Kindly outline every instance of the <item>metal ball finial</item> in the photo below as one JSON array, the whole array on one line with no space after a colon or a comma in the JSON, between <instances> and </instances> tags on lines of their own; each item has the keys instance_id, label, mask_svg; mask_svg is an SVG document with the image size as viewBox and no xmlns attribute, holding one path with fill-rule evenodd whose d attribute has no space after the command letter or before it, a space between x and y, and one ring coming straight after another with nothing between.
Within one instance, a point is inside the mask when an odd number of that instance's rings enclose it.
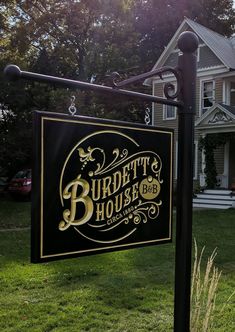
<instances>
[{"instance_id":1,"label":"metal ball finial","mask_svg":"<svg viewBox=\"0 0 235 332\"><path fill-rule=\"evenodd\" d=\"M21 71L19 67L15 65L9 65L7 66L6 66L4 70L4 74L9 80L14 81L21 77Z\"/></svg>"},{"instance_id":2,"label":"metal ball finial","mask_svg":"<svg viewBox=\"0 0 235 332\"><path fill-rule=\"evenodd\" d=\"M182 33L181 33L178 40L178 46L181 51L185 53L193 53L197 49L199 44L199 40L196 34L190 31L186 31Z\"/></svg>"}]
</instances>

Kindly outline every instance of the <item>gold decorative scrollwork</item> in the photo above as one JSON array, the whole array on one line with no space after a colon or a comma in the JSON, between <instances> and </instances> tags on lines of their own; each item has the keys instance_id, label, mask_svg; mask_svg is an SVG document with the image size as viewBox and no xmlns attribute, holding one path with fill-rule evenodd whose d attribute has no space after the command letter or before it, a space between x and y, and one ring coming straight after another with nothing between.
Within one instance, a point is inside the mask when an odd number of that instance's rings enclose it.
<instances>
[{"instance_id":1,"label":"gold decorative scrollwork","mask_svg":"<svg viewBox=\"0 0 235 332\"><path fill-rule=\"evenodd\" d=\"M160 177L162 166L162 162L159 156L157 154L156 156L158 157L154 157L154 161L152 163L151 168L154 174L155 173L158 180L160 184L161 183L164 181L160 179Z\"/></svg>"},{"instance_id":2,"label":"gold decorative scrollwork","mask_svg":"<svg viewBox=\"0 0 235 332\"><path fill-rule=\"evenodd\" d=\"M139 205L137 209L131 213L129 214L128 218L125 218L125 224L128 224L131 220L136 225L140 223L140 222L147 223L148 219L148 218L153 219L157 218L159 214L159 206L163 205L161 200L159 203L153 202L155 201L151 201L149 202L145 202L143 203L139 202Z\"/></svg>"},{"instance_id":3,"label":"gold decorative scrollwork","mask_svg":"<svg viewBox=\"0 0 235 332\"><path fill-rule=\"evenodd\" d=\"M98 169L93 173L96 175L100 174L104 174L106 171L110 170L111 167L115 167L122 163L127 157L128 155L128 151L127 149L123 149L120 153L120 150L117 148L116 147L113 151L114 158L109 164L104 167L105 162L103 163L103 167L99 169Z\"/></svg>"},{"instance_id":4,"label":"gold decorative scrollwork","mask_svg":"<svg viewBox=\"0 0 235 332\"><path fill-rule=\"evenodd\" d=\"M101 158L102 162L100 164L99 161L96 165L97 167L95 171L91 171L89 172L89 176L99 175L104 173L112 167L114 167L118 165L124 161L127 158L128 154L128 150L124 149L120 152L121 151L117 148L116 147L113 151L114 159L109 163L105 166L106 160L106 156L104 150L96 147L97 148L92 148L89 146L86 153L83 148L78 148L78 149L80 160L83 163L82 168L83 170L89 161L93 162L97 159L93 156L93 152L98 151L101 153Z\"/></svg>"},{"instance_id":5,"label":"gold decorative scrollwork","mask_svg":"<svg viewBox=\"0 0 235 332\"><path fill-rule=\"evenodd\" d=\"M85 152L83 148L78 148L78 149L80 160L83 163L82 168L83 170L89 161L91 161L91 162L95 161L95 158L92 156L94 151L98 151L102 154L103 158L103 160L102 164L98 163L97 164L97 170L102 169L104 165L105 161L105 155L104 150L96 147L97 148L92 148L89 146L87 150L87 152ZM92 173L93 175L93 172L89 172Z\"/></svg>"}]
</instances>

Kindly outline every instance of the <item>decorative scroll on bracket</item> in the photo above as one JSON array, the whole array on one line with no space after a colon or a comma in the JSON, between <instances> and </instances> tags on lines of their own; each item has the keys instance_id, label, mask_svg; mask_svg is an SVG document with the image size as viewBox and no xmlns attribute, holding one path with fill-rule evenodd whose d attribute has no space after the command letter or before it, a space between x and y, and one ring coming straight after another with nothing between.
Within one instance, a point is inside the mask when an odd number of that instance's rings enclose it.
<instances>
[{"instance_id":1,"label":"decorative scroll on bracket","mask_svg":"<svg viewBox=\"0 0 235 332\"><path fill-rule=\"evenodd\" d=\"M164 86L164 94L167 99L171 99L172 100L178 98L180 94L182 85L181 83L182 81L180 73L176 68L166 66L155 70L150 71L146 73L138 75L122 81L119 81L121 76L118 72L113 72L110 76L111 81L112 83L112 87L114 87L118 89L129 84L135 83L142 80L155 76L159 76L161 80L164 80L163 74L170 73L174 75L177 83L175 87L175 85L169 82L166 82Z\"/></svg>"}]
</instances>

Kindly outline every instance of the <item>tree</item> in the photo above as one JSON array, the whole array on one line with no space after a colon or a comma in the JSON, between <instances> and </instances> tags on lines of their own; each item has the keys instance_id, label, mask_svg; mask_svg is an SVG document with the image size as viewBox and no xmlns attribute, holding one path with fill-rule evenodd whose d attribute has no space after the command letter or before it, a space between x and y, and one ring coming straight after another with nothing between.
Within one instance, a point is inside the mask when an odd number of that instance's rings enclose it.
<instances>
[{"instance_id":1,"label":"tree","mask_svg":"<svg viewBox=\"0 0 235 332\"><path fill-rule=\"evenodd\" d=\"M185 17L187 17L225 36L231 36L235 28L235 13L232 0L222 0L219 2L215 0L135 0L133 6L135 21L135 29L141 36L139 47L139 57L140 55L142 65L148 69L152 67Z\"/></svg>"},{"instance_id":2,"label":"tree","mask_svg":"<svg viewBox=\"0 0 235 332\"><path fill-rule=\"evenodd\" d=\"M23 69L53 75L88 81L95 77L95 83L108 84L106 74L115 71L120 72L122 78L138 74L151 68L179 25L185 15L221 33L228 35L233 31L234 23L234 13L231 0L222 0L218 3L213 0L153 0L47 0L0 0L0 66L2 70L7 63L16 63ZM80 114L124 120L143 122L145 105L136 101L115 99L103 96L96 96L92 92L70 91L32 82L11 84L0 79L0 103L5 104L16 116L3 124L5 129L8 122L9 128L4 145L15 151L21 151L21 136L29 139L23 145L30 146L31 113L36 109L61 112L66 111L69 105L71 93L76 96L76 101ZM139 86L133 88L144 91L145 87ZM0 141L0 155L4 148ZM29 125L21 125L25 120Z\"/></svg>"},{"instance_id":3,"label":"tree","mask_svg":"<svg viewBox=\"0 0 235 332\"><path fill-rule=\"evenodd\" d=\"M66 1L53 0L48 1L42 0L37 1L19 0L17 1L1 1L0 19L2 19L1 32L3 42L0 63L2 68L8 63L15 63L25 70L30 70L46 74L58 76L64 76L74 79L89 80L92 74L97 74L97 82L105 83L106 71L136 65L139 61L133 56L134 52L133 47L137 44L133 42L136 35L130 24L124 23L129 21L128 8L123 1L116 2L95 0L83 1L70 0ZM81 114L85 114L106 117L105 109L110 101L103 98L95 98L92 93L74 91L70 92L65 89L61 89L51 86L28 82L23 85L21 81L15 85L1 81L0 102L4 102L15 115L11 120L7 119L4 123L4 128L8 127L4 140L0 147L2 154L1 166L8 167L8 173L13 173L9 164L14 164L16 168L23 164L23 159L27 164L29 158L23 158L22 148L26 150L28 156L31 144L31 116L33 109L47 110L66 111L69 105L71 93L76 95L79 110ZM109 117L128 119L127 115L120 116L120 109L126 108L130 106L132 119L136 121L135 109L130 103L118 101L109 113ZM21 124L27 116L29 127ZM15 151L19 151L20 155L18 159ZM21 137L26 137L23 145ZM115 28L118 23L119 29Z\"/></svg>"},{"instance_id":4,"label":"tree","mask_svg":"<svg viewBox=\"0 0 235 332\"><path fill-rule=\"evenodd\" d=\"M199 0L192 3L189 8L189 17L201 24L225 36L230 36L234 33L235 25L235 12L233 6L233 0L222 0L218 2L217 0Z\"/></svg>"},{"instance_id":5,"label":"tree","mask_svg":"<svg viewBox=\"0 0 235 332\"><path fill-rule=\"evenodd\" d=\"M31 52L31 49L34 48L39 50L46 49L48 53L52 54L58 61L63 59L63 70L66 66L66 72L61 72L60 67L54 68L54 74L61 75L72 75L81 79L85 79L85 58L87 51L92 39L93 27L100 14L100 0L77 1L73 0L68 1L56 0L31 0L17 0L12 15L15 23L12 27L12 43L18 48L24 47L24 52Z\"/></svg>"}]
</instances>

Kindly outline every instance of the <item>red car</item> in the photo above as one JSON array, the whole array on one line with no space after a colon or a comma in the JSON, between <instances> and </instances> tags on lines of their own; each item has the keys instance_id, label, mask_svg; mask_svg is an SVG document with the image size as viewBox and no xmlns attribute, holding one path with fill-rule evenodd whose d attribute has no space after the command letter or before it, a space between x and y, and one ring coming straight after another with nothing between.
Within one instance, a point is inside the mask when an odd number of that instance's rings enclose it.
<instances>
[{"instance_id":1,"label":"red car","mask_svg":"<svg viewBox=\"0 0 235 332\"><path fill-rule=\"evenodd\" d=\"M27 197L30 196L31 192L31 185L32 181L31 174L31 169L26 169L16 173L16 174L11 180L9 184L8 189L9 193L15 196Z\"/></svg>"}]
</instances>

